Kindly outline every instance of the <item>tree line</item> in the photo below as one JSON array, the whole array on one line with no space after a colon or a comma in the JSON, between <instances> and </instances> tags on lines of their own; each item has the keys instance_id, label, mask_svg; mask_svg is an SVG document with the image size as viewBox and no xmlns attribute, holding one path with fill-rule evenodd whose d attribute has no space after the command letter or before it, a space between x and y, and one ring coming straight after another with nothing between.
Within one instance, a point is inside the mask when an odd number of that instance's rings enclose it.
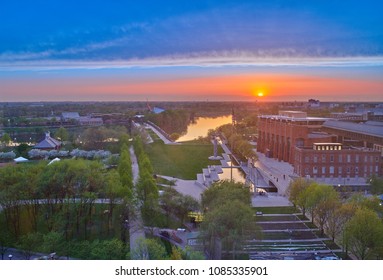
<instances>
[{"instance_id":1,"label":"tree line","mask_svg":"<svg viewBox=\"0 0 383 280\"><path fill-rule=\"evenodd\" d=\"M357 194L346 200L341 199L338 192L332 186L319 184L303 178L298 178L290 184L288 191L290 201L296 206L301 209L303 214L310 216L312 221L319 227L321 236L326 233L332 240L341 244L346 253L352 253L357 259L379 259L383 257L383 227L382 218L383 210L379 199L375 196L367 197Z\"/></svg>"},{"instance_id":2,"label":"tree line","mask_svg":"<svg viewBox=\"0 0 383 280\"><path fill-rule=\"evenodd\" d=\"M116 238L120 234L120 238L117 238L125 248L129 239L127 235L125 211L133 204L131 192L132 188L131 162L126 144L121 146L121 155L116 169L109 169L99 161L92 161L81 159L68 159L55 162L50 164L46 161L42 161L36 164L9 165L0 169L0 198L2 233L2 244L14 245L23 248L28 248L28 243L38 244L33 249L41 249L40 242L48 234L54 232L60 237L63 244L72 243L77 240L76 246L82 242L89 240L100 242L99 238L109 240ZM31 243L29 239L37 239ZM70 253L76 255L75 250ZM70 248L69 245L62 248Z\"/></svg>"},{"instance_id":3,"label":"tree line","mask_svg":"<svg viewBox=\"0 0 383 280\"><path fill-rule=\"evenodd\" d=\"M162 129L169 134L176 133L180 135L184 134L187 130L187 126L191 123L191 113L187 111L183 110L167 110L159 114L151 114L147 116L148 120L154 123Z\"/></svg>"},{"instance_id":4,"label":"tree line","mask_svg":"<svg viewBox=\"0 0 383 280\"><path fill-rule=\"evenodd\" d=\"M217 132L224 136L226 138L228 146L232 151L234 154L238 156L241 160L245 161L250 158L256 158L256 155L253 149L253 147L249 142L248 140L244 138L243 134L240 134L236 129L236 127L231 124L227 124L221 126L214 131L215 130L209 130L209 135L215 134Z\"/></svg>"}]
</instances>

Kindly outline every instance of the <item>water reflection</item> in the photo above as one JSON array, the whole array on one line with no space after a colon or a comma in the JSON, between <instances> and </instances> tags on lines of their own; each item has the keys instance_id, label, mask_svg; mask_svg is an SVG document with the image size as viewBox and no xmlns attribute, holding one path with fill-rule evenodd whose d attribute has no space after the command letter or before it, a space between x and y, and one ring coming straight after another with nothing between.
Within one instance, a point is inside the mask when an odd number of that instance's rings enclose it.
<instances>
[{"instance_id":1,"label":"water reflection","mask_svg":"<svg viewBox=\"0 0 383 280\"><path fill-rule=\"evenodd\" d=\"M232 122L231 115L230 115L226 116L223 116L214 118L202 117L196 119L195 123L193 123L188 126L186 134L180 137L177 141L178 142L188 141L196 139L199 137L206 137L209 129L214 129L222 125L227 124Z\"/></svg>"},{"instance_id":2,"label":"water reflection","mask_svg":"<svg viewBox=\"0 0 383 280\"><path fill-rule=\"evenodd\" d=\"M224 173L219 174L219 178L222 180L231 180L231 173L232 175L232 179L236 181L236 182L245 183L245 177L242 171L239 170L239 168L222 168L223 172Z\"/></svg>"}]
</instances>

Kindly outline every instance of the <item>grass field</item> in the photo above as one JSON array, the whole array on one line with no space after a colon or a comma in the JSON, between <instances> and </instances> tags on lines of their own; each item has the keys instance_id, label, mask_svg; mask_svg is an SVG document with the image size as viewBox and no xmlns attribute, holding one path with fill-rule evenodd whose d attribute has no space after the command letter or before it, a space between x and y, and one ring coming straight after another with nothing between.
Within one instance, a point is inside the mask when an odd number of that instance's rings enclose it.
<instances>
[{"instance_id":1,"label":"grass field","mask_svg":"<svg viewBox=\"0 0 383 280\"><path fill-rule=\"evenodd\" d=\"M217 165L221 163L218 161L213 161L208 159L209 156L213 155L213 144L202 144L192 141L177 145L166 145L161 141L156 141L146 146L145 148L156 174L170 176L178 178L191 180L196 178L197 173L201 173L203 168L205 168L209 165ZM218 152L218 153L222 153L220 146Z\"/></svg>"},{"instance_id":2,"label":"grass field","mask_svg":"<svg viewBox=\"0 0 383 280\"><path fill-rule=\"evenodd\" d=\"M300 212L295 207L291 206L284 206L282 207L257 207L253 208L255 212L261 212L264 214L292 214Z\"/></svg>"}]
</instances>

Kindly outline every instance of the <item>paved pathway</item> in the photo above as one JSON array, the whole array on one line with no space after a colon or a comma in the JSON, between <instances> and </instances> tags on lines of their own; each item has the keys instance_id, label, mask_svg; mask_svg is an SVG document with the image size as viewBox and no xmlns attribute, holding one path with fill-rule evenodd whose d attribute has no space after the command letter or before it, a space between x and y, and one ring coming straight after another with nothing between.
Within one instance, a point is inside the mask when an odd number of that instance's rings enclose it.
<instances>
[{"instance_id":1,"label":"paved pathway","mask_svg":"<svg viewBox=\"0 0 383 280\"><path fill-rule=\"evenodd\" d=\"M146 128L150 129L159 136L160 139L166 144L180 144L176 142L173 142L168 139L159 131L154 127L151 125L147 123L145 125Z\"/></svg>"},{"instance_id":2,"label":"paved pathway","mask_svg":"<svg viewBox=\"0 0 383 280\"><path fill-rule=\"evenodd\" d=\"M180 193L184 195L189 195L196 199L196 200L200 201L201 197L201 195L206 188L201 186L197 184L195 180L185 180L173 177L161 175L156 175L170 181L174 181L176 185L172 186L172 187Z\"/></svg>"},{"instance_id":3,"label":"paved pathway","mask_svg":"<svg viewBox=\"0 0 383 280\"><path fill-rule=\"evenodd\" d=\"M137 241L141 238L145 238L145 233L142 219L141 214L139 207L136 207L134 215L131 215L130 220L130 251L132 252L136 249L137 245ZM136 156L133 147L130 147L130 155L132 163L133 179L135 186L139 178L139 169Z\"/></svg>"},{"instance_id":4,"label":"paved pathway","mask_svg":"<svg viewBox=\"0 0 383 280\"><path fill-rule=\"evenodd\" d=\"M260 171L262 175L274 183L278 189L278 193L281 195L286 195L286 191L291 180L294 175L294 171L292 165L288 163L279 161L271 158L268 158L262 153L257 152L258 159L254 164Z\"/></svg>"}]
</instances>

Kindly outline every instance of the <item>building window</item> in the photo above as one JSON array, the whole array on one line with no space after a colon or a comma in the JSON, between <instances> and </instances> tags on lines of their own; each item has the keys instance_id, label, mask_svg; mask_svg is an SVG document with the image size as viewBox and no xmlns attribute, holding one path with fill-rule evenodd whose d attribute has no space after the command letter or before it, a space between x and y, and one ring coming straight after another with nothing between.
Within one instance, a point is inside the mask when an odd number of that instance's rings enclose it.
<instances>
[{"instance_id":1,"label":"building window","mask_svg":"<svg viewBox=\"0 0 383 280\"><path fill-rule=\"evenodd\" d=\"M358 173L359 171L359 170L358 166L355 166L355 173Z\"/></svg>"},{"instance_id":2,"label":"building window","mask_svg":"<svg viewBox=\"0 0 383 280\"><path fill-rule=\"evenodd\" d=\"M350 172L350 167L347 167L346 170L347 174L351 173Z\"/></svg>"},{"instance_id":3,"label":"building window","mask_svg":"<svg viewBox=\"0 0 383 280\"><path fill-rule=\"evenodd\" d=\"M322 155L322 162L325 162L326 160L326 155Z\"/></svg>"},{"instance_id":4,"label":"building window","mask_svg":"<svg viewBox=\"0 0 383 280\"><path fill-rule=\"evenodd\" d=\"M356 155L355 158L355 162L358 163L359 163L359 155Z\"/></svg>"},{"instance_id":5,"label":"building window","mask_svg":"<svg viewBox=\"0 0 383 280\"><path fill-rule=\"evenodd\" d=\"M347 162L350 163L351 161L351 155L347 155Z\"/></svg>"},{"instance_id":6,"label":"building window","mask_svg":"<svg viewBox=\"0 0 383 280\"><path fill-rule=\"evenodd\" d=\"M334 162L334 155L330 155L330 162Z\"/></svg>"},{"instance_id":7,"label":"building window","mask_svg":"<svg viewBox=\"0 0 383 280\"><path fill-rule=\"evenodd\" d=\"M377 155L375 158L375 162L378 162L379 161L379 157Z\"/></svg>"},{"instance_id":8,"label":"building window","mask_svg":"<svg viewBox=\"0 0 383 280\"><path fill-rule=\"evenodd\" d=\"M309 163L309 156L305 156L305 163Z\"/></svg>"},{"instance_id":9,"label":"building window","mask_svg":"<svg viewBox=\"0 0 383 280\"><path fill-rule=\"evenodd\" d=\"M368 159L368 157L369 156L365 155L364 160L365 163L367 163Z\"/></svg>"},{"instance_id":10,"label":"building window","mask_svg":"<svg viewBox=\"0 0 383 280\"><path fill-rule=\"evenodd\" d=\"M323 166L322 169L322 174L323 176L326 172L326 167Z\"/></svg>"},{"instance_id":11,"label":"building window","mask_svg":"<svg viewBox=\"0 0 383 280\"><path fill-rule=\"evenodd\" d=\"M339 155L338 160L339 163L342 163L342 155Z\"/></svg>"},{"instance_id":12,"label":"building window","mask_svg":"<svg viewBox=\"0 0 383 280\"><path fill-rule=\"evenodd\" d=\"M342 167L338 167L338 174L341 175L342 173Z\"/></svg>"},{"instance_id":13,"label":"building window","mask_svg":"<svg viewBox=\"0 0 383 280\"><path fill-rule=\"evenodd\" d=\"M314 166L313 169L313 174L317 174L318 173L318 169L317 166Z\"/></svg>"},{"instance_id":14,"label":"building window","mask_svg":"<svg viewBox=\"0 0 383 280\"><path fill-rule=\"evenodd\" d=\"M379 169L378 165L376 165L375 168L375 172L378 173Z\"/></svg>"},{"instance_id":15,"label":"building window","mask_svg":"<svg viewBox=\"0 0 383 280\"><path fill-rule=\"evenodd\" d=\"M306 167L305 170L305 174L309 174L309 168Z\"/></svg>"},{"instance_id":16,"label":"building window","mask_svg":"<svg viewBox=\"0 0 383 280\"><path fill-rule=\"evenodd\" d=\"M330 166L329 168L329 172L330 174L334 174L334 166Z\"/></svg>"}]
</instances>

